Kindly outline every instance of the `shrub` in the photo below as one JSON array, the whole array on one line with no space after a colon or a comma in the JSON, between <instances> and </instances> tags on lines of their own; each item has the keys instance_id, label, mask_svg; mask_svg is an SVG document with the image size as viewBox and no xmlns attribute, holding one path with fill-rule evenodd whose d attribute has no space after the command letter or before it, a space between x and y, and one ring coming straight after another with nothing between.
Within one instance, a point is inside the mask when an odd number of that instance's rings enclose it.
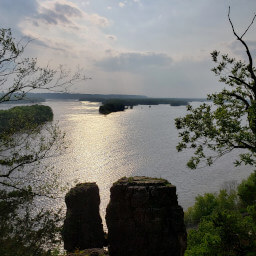
<instances>
[{"instance_id":1,"label":"shrub","mask_svg":"<svg viewBox=\"0 0 256 256\"><path fill-rule=\"evenodd\" d=\"M238 187L238 194L243 205L246 206L252 205L256 203L256 171L250 175L248 179L244 180Z\"/></svg>"}]
</instances>

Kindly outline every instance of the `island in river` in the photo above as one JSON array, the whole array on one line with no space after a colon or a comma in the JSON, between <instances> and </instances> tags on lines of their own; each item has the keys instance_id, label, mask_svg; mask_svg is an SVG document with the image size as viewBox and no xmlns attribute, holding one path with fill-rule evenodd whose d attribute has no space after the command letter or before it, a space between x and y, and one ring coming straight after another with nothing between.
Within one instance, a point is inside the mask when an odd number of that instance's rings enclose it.
<instances>
[{"instance_id":1,"label":"island in river","mask_svg":"<svg viewBox=\"0 0 256 256\"><path fill-rule=\"evenodd\" d=\"M133 108L133 106L142 105L147 105L152 106L150 105L168 104L172 106L181 106L188 105L189 102L198 101L206 101L206 99L198 98L153 98L142 95L134 95L112 94L90 94L68 93L28 93L26 100L18 95L17 95L12 103L29 103L33 103L32 99L36 100L36 102L42 102L46 100L74 100L96 102L100 102L103 104L99 108L99 112L102 114L108 114L119 111L123 111L127 108Z\"/></svg>"},{"instance_id":2,"label":"island in river","mask_svg":"<svg viewBox=\"0 0 256 256\"><path fill-rule=\"evenodd\" d=\"M198 101L199 99L195 99L175 98L124 98L120 99L121 98L117 99L107 99L102 101L102 105L99 108L99 112L102 114L109 114L113 112L122 111L124 111L127 107L133 108L133 106L142 105L147 105L152 106L150 105L168 104L172 106L181 106L188 105L189 102L197 100ZM200 101L203 101L203 99L200 99Z\"/></svg>"}]
</instances>

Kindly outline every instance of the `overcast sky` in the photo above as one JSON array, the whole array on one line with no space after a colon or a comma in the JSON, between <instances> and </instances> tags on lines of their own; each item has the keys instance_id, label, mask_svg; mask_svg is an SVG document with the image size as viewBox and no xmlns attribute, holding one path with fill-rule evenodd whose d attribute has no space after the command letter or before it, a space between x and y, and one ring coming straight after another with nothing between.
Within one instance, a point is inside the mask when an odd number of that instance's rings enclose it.
<instances>
[{"instance_id":1,"label":"overcast sky","mask_svg":"<svg viewBox=\"0 0 256 256\"><path fill-rule=\"evenodd\" d=\"M216 77L210 70L213 66L209 53L216 49L224 53L229 53L238 59L244 56L243 49L235 40L227 18L228 6L231 5L231 18L238 32L242 33L250 23L256 10L256 0L129 0L120 1L112 0L0 0L0 21L1 27L12 28L15 38L19 39L24 36L34 39L26 49L26 54L33 57L37 57L41 65L49 63L53 67L61 63L72 68L79 66L85 68L87 76L93 79L71 89L76 92L87 93L106 93L141 94L156 97L204 97L209 93L214 92L221 88ZM245 38L249 43L252 51L256 52L256 21Z\"/></svg>"}]
</instances>

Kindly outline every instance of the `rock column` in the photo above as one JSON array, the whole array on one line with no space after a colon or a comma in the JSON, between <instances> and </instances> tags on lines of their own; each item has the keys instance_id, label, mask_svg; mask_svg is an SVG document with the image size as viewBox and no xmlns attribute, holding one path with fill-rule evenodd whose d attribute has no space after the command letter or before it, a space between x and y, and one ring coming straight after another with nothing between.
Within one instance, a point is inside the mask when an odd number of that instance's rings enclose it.
<instances>
[{"instance_id":1,"label":"rock column","mask_svg":"<svg viewBox=\"0 0 256 256\"><path fill-rule=\"evenodd\" d=\"M145 177L137 177L127 178L125 177L116 182L111 189L111 197L110 202L107 208L106 219L108 230L109 254L113 256L183 256L186 248L186 231L184 223L184 214L182 208L178 205L176 191L176 187L172 185L167 181L162 179L149 178Z\"/></svg>"},{"instance_id":2,"label":"rock column","mask_svg":"<svg viewBox=\"0 0 256 256\"><path fill-rule=\"evenodd\" d=\"M68 192L65 198L67 209L66 218L64 222L63 233L64 247L68 252L72 252L77 249L81 250L89 248L102 248L104 243L104 234L103 229L102 220L99 214L99 206L100 202L99 191L98 186L94 183L85 183L77 185Z\"/></svg>"}]
</instances>

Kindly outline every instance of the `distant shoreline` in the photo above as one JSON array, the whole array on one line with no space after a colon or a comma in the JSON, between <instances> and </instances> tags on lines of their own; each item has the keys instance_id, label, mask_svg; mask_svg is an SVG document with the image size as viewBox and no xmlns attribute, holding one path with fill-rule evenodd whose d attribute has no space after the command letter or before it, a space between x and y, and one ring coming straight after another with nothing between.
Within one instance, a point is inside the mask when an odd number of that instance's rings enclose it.
<instances>
[{"instance_id":1,"label":"distant shoreline","mask_svg":"<svg viewBox=\"0 0 256 256\"><path fill-rule=\"evenodd\" d=\"M189 99L169 98L148 98L134 99L125 98L121 99L110 99L102 101L102 105L99 108L99 112L106 115L111 113L114 112L123 111L128 108L133 108L134 106L141 105L149 105L149 106L153 105L168 104L171 106L185 106L189 104L189 102L193 101L195 100ZM206 99L202 99L199 101L203 101Z\"/></svg>"}]
</instances>

